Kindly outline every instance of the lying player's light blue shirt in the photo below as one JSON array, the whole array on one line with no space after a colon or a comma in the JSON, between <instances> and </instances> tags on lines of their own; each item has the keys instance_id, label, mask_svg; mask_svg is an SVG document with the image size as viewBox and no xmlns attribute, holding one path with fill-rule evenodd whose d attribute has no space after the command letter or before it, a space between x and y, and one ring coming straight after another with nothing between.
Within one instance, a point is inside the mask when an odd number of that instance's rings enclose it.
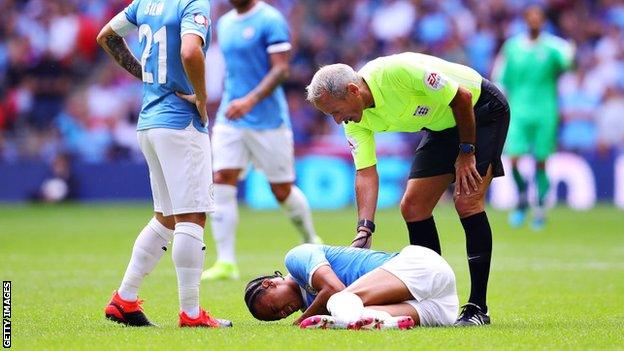
<instances>
[{"instance_id":1,"label":"lying player's light blue shirt","mask_svg":"<svg viewBox=\"0 0 624 351\"><path fill-rule=\"evenodd\" d=\"M217 123L227 123L233 126L254 129L274 129L284 125L290 127L288 108L283 89L280 85L268 96L255 105L251 111L238 120L231 121L224 116L229 104L233 99L242 98L256 87L271 69L270 54L290 50L288 25L281 13L272 6L260 1L248 12L242 15L237 14L235 10L231 10L220 18L217 24L217 32L220 48L225 59L226 69L224 93L217 114Z\"/></svg>"},{"instance_id":2,"label":"lying player's light blue shirt","mask_svg":"<svg viewBox=\"0 0 624 351\"><path fill-rule=\"evenodd\" d=\"M290 275L297 283L301 287L304 298L305 307L309 306L316 297L317 292L312 286L312 277L315 271L320 267L328 264L341 281L347 286L365 274L377 268L399 253L386 253L372 250L349 247L340 247L323 245L307 244L303 244L292 249L286 254L285 261L285 265Z\"/></svg>"},{"instance_id":3,"label":"lying player's light blue shirt","mask_svg":"<svg viewBox=\"0 0 624 351\"><path fill-rule=\"evenodd\" d=\"M204 40L203 51L207 51L210 41L210 0L134 0L123 12L111 21L112 30L124 37L130 30L138 28L142 54L140 60L142 66L143 88L143 101L138 123L137 130L156 128L185 129L191 122L198 131L207 132L207 127L201 125L200 116L195 105L184 100L175 95L176 91L188 94L194 94L192 86L185 73L180 56L181 39L184 34L191 33L198 35Z\"/></svg>"}]
</instances>

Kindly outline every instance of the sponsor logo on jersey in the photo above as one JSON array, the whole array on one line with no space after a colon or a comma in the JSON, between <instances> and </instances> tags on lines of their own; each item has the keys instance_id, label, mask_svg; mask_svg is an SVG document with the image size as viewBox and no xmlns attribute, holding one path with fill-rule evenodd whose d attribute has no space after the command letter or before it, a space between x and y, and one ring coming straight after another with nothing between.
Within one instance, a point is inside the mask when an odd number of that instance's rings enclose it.
<instances>
[{"instance_id":1,"label":"sponsor logo on jersey","mask_svg":"<svg viewBox=\"0 0 624 351\"><path fill-rule=\"evenodd\" d=\"M434 72L430 72L424 76L424 82L425 86L426 86L433 90L438 90L442 88L443 86L442 78L440 74Z\"/></svg>"},{"instance_id":2,"label":"sponsor logo on jersey","mask_svg":"<svg viewBox=\"0 0 624 351\"><path fill-rule=\"evenodd\" d=\"M428 114L430 110L430 108L429 106L419 105L416 109L413 115L414 116L424 116Z\"/></svg>"},{"instance_id":3,"label":"sponsor logo on jersey","mask_svg":"<svg viewBox=\"0 0 624 351\"><path fill-rule=\"evenodd\" d=\"M204 15L200 14L195 14L194 17L194 22L203 26L206 28L208 28L208 24L209 24L208 20Z\"/></svg>"}]
</instances>

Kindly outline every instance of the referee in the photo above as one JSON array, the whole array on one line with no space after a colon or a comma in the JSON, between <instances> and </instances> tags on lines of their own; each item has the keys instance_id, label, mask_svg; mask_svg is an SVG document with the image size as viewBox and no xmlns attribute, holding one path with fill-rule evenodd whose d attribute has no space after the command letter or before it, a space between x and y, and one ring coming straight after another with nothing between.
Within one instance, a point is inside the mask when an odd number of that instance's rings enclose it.
<instances>
[{"instance_id":1,"label":"referee","mask_svg":"<svg viewBox=\"0 0 624 351\"><path fill-rule=\"evenodd\" d=\"M492 248L492 235L485 209L485 195L492 178L504 175L501 156L509 124L509 107L502 93L491 83L471 68L419 53L408 52L371 60L358 73L345 64L335 64L322 67L314 76L307 89L307 99L320 111L331 116L338 124L343 123L357 171L355 183L359 222L352 246L367 248L371 246L379 183L374 136L377 131L416 132L424 130L426 134L415 152L407 185L401 204L401 212L408 228L410 244L425 246L441 254L438 235L432 212L441 196L451 183L455 182L454 203L466 235L466 243L471 280L471 293L467 304L463 306L456 325L481 325L490 323L486 298Z\"/></svg>"}]
</instances>

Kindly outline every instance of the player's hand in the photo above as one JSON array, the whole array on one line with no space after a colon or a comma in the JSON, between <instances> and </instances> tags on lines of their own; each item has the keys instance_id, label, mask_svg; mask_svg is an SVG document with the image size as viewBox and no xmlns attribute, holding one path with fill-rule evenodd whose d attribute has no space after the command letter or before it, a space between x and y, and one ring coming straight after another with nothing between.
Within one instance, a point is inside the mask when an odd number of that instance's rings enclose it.
<instances>
[{"instance_id":1,"label":"player's hand","mask_svg":"<svg viewBox=\"0 0 624 351\"><path fill-rule=\"evenodd\" d=\"M244 96L246 97L232 100L229 104L225 113L226 118L232 120L236 120L242 117L251 111L257 102L253 97Z\"/></svg>"},{"instance_id":2,"label":"player's hand","mask_svg":"<svg viewBox=\"0 0 624 351\"><path fill-rule=\"evenodd\" d=\"M298 318L293 321L292 325L297 326L299 326L303 320L304 319L306 318L303 318L303 314L302 316Z\"/></svg>"},{"instance_id":3,"label":"player's hand","mask_svg":"<svg viewBox=\"0 0 624 351\"><path fill-rule=\"evenodd\" d=\"M208 121L206 105L207 103L206 98L201 99L197 98L196 94L183 94L175 91L176 96L177 96L195 105L200 115L200 119L203 126L206 126Z\"/></svg>"},{"instance_id":4,"label":"player's hand","mask_svg":"<svg viewBox=\"0 0 624 351\"><path fill-rule=\"evenodd\" d=\"M483 180L476 167L476 158L474 154L470 154L460 153L456 160L455 167L456 174L455 195L459 196L464 195L469 195L478 190L479 185Z\"/></svg>"},{"instance_id":5,"label":"player's hand","mask_svg":"<svg viewBox=\"0 0 624 351\"><path fill-rule=\"evenodd\" d=\"M368 231L364 230L359 230L356 236L352 242L350 246L353 247L369 249L371 247L372 243L372 233Z\"/></svg>"}]
</instances>

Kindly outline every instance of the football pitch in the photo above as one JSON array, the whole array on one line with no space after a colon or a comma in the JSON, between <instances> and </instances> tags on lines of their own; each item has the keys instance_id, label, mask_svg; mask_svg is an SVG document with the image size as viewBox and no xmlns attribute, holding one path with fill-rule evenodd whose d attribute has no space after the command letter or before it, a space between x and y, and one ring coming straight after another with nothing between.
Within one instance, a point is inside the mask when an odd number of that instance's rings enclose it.
<instances>
[{"instance_id":1,"label":"football pitch","mask_svg":"<svg viewBox=\"0 0 624 351\"><path fill-rule=\"evenodd\" d=\"M169 250L151 275L147 277L140 293L147 316L160 328L128 328L104 320L103 309L113 290L117 288L127 264L135 237L151 216L149 204L104 204L96 205L29 206L0 205L0 277L12 281L12 348L19 350L254 350L491 350L563 350L624 349L624 212L609 206L602 206L588 212L577 212L559 207L551 212L545 231L535 232L529 229L511 230L506 223L506 213L490 210L489 215L494 233L494 252L489 288L489 305L493 325L473 328L418 328L408 331L301 330L291 325L294 316L279 322L267 323L254 320L243 303L243 289L247 281L258 275L284 269L282 256L299 242L299 236L281 212L258 212L242 209L237 248L242 279L238 281L202 283L201 304L216 316L233 320L235 328L218 330L176 328L178 305L175 273ZM470 289L462 228L451 206L443 204L435 213L444 256L456 272L460 304L466 301ZM314 213L316 228L327 244L346 245L352 238L356 216L354 208L338 211ZM376 220L378 230L374 237L373 249L397 251L407 243L407 234L398 209L379 211ZM207 266L213 263L215 257L211 234L206 230Z\"/></svg>"}]
</instances>

